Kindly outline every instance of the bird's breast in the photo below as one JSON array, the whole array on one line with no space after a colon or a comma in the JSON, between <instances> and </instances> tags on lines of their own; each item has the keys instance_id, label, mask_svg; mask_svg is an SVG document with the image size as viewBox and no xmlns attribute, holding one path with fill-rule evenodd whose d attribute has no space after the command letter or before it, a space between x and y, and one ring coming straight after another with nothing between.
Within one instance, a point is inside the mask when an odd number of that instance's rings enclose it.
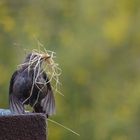
<instances>
[{"instance_id":1,"label":"bird's breast","mask_svg":"<svg viewBox=\"0 0 140 140\"><path fill-rule=\"evenodd\" d=\"M23 95L22 96L26 94L30 91L32 85L32 81L31 77L19 75L17 75L17 76L14 83L13 87L13 91L15 95L19 96Z\"/></svg>"}]
</instances>

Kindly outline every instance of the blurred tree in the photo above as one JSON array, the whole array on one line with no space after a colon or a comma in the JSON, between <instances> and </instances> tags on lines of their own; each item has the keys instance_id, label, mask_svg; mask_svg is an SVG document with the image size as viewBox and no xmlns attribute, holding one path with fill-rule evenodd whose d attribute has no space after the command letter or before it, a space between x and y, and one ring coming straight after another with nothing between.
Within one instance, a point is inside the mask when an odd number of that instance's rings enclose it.
<instances>
[{"instance_id":1,"label":"blurred tree","mask_svg":"<svg viewBox=\"0 0 140 140\"><path fill-rule=\"evenodd\" d=\"M42 42L46 48L57 52L57 61L59 62L63 72L61 79L62 83L61 91L66 96L62 97L58 94L56 94L57 106L57 115L52 119L54 119L80 133L80 138L63 129L51 123L49 125L50 128L49 139L62 139L97 140L140 140L139 129L140 125L139 124L140 111L139 107L140 91L140 77L139 73L140 69L140 30L139 26L140 22L140 0L108 0L104 1L100 0L74 0L70 1L66 0L39 0L27 0L29 1L22 0L18 1L14 0L0 0L0 57L0 103L1 107L8 107L8 88L10 76L16 67L22 60L25 53L23 49L28 49L37 48L37 43L34 37L42 41Z\"/></svg>"}]
</instances>

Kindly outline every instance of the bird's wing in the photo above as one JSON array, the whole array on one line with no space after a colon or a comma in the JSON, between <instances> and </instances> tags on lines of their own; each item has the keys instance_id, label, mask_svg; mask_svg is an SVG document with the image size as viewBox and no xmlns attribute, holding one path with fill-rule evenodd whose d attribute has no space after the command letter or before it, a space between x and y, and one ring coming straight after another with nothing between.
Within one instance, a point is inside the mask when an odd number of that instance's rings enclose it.
<instances>
[{"instance_id":1,"label":"bird's wing","mask_svg":"<svg viewBox=\"0 0 140 140\"><path fill-rule=\"evenodd\" d=\"M15 71L13 75L12 76L10 83L9 90L9 101L10 111L14 114L23 114L24 112L24 107L21 101L19 100L18 99L14 94L13 91L13 87L15 80L16 77L18 73L18 71Z\"/></svg>"},{"instance_id":2,"label":"bird's wing","mask_svg":"<svg viewBox=\"0 0 140 140\"><path fill-rule=\"evenodd\" d=\"M10 95L10 111L14 114L24 114L25 113L24 106L20 100L15 96L11 94Z\"/></svg>"},{"instance_id":3,"label":"bird's wing","mask_svg":"<svg viewBox=\"0 0 140 140\"><path fill-rule=\"evenodd\" d=\"M55 114L55 100L52 90L48 89L48 91L45 97L45 98L42 99L41 104L42 107L44 112L48 115L50 116L54 114Z\"/></svg>"},{"instance_id":4,"label":"bird's wing","mask_svg":"<svg viewBox=\"0 0 140 140\"><path fill-rule=\"evenodd\" d=\"M50 116L54 114L55 114L55 100L53 92L51 86L50 82L49 82L46 74L44 72L44 79L45 79L47 83L46 87L47 85L47 89L45 99L44 97L41 101L41 105L43 109L43 110L46 114Z\"/></svg>"}]
</instances>

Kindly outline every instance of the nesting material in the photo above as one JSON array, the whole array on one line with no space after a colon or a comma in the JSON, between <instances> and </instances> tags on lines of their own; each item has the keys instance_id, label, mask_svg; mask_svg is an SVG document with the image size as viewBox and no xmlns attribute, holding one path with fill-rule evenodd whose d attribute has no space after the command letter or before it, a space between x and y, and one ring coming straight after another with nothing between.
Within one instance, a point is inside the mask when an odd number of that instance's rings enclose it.
<instances>
[{"instance_id":1,"label":"nesting material","mask_svg":"<svg viewBox=\"0 0 140 140\"><path fill-rule=\"evenodd\" d=\"M33 82L31 90L29 97L25 100L24 99L23 104L31 97L33 90L34 86L38 86L38 84L44 85L44 86L49 82L50 82L52 87L53 91L56 91L55 92L60 94L63 95L60 91L59 93L58 86L60 85L59 78L60 74L61 76L61 69L59 68L59 64L54 61L54 60L56 57L55 55L56 53L52 51L44 49L42 52L39 48L39 50L32 50L31 56L29 62L25 62L17 66L20 67L27 66L28 71L30 71L31 68L34 64L34 73ZM46 82L40 83L41 82L37 80L38 78L43 72L47 72L46 73L49 79L48 82L46 79ZM33 106L34 108L34 106L37 102L39 97L39 93L36 101ZM43 90L38 87L40 91Z\"/></svg>"}]
</instances>

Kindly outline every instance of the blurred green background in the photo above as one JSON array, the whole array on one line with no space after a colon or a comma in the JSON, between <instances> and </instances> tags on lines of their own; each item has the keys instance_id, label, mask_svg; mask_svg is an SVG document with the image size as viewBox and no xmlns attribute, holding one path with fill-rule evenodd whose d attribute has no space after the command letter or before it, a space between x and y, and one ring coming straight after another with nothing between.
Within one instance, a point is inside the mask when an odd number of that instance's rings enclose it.
<instances>
[{"instance_id":1,"label":"blurred green background","mask_svg":"<svg viewBox=\"0 0 140 140\"><path fill-rule=\"evenodd\" d=\"M65 96L63 97L56 93L57 114L52 119L72 129L80 134L80 137L74 135L61 127L49 122L49 140L140 140L140 1L138 0L55 0L0 0L0 108L8 108L8 88L11 75L16 68L18 64L22 62L25 55L24 49L30 49L37 48L37 42L34 37L41 41L47 49L52 50L57 52L57 61L62 69L61 84L62 82L61 91Z\"/></svg>"}]
</instances>

